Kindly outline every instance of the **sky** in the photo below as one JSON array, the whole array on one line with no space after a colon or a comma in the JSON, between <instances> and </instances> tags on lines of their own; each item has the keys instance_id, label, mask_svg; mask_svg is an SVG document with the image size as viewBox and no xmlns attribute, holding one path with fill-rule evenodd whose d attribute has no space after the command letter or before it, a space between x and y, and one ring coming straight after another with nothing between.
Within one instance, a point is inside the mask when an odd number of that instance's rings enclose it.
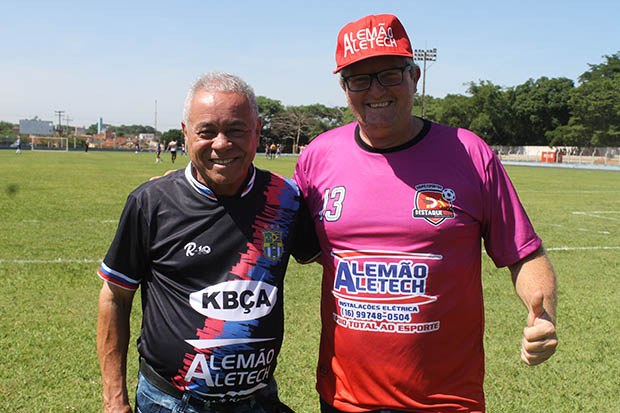
<instances>
[{"instance_id":1,"label":"sky","mask_svg":"<svg viewBox=\"0 0 620 413\"><path fill-rule=\"evenodd\" d=\"M328 106L346 106L346 101L333 72L336 36L342 26L366 15L388 13L397 15L407 30L414 49L437 49L437 61L427 63L425 95L444 97L448 94L466 94L469 82L488 81L504 87L516 86L530 79L566 77L575 81L594 64L604 63L604 56L620 52L620 3L616 0L593 0L587 3L570 0L470 1L369 0L263 1L236 0L116 1L21 0L4 2L0 7L0 120L14 123L36 117L58 123L57 111L63 111L60 123L88 127L103 118L104 123L118 126L136 124L156 126L159 131L179 129L184 98L192 82L202 73L216 70L237 74L253 86L256 94L278 100L285 106L308 105L318 103Z\"/></svg>"}]
</instances>

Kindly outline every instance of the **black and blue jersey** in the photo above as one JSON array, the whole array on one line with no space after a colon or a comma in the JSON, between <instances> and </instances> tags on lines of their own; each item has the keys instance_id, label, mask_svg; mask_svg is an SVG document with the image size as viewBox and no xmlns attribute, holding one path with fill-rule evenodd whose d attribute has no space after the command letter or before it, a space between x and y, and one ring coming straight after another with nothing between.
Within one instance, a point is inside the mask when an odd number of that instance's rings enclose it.
<instances>
[{"instance_id":1,"label":"black and blue jersey","mask_svg":"<svg viewBox=\"0 0 620 413\"><path fill-rule=\"evenodd\" d=\"M272 377L283 338L283 287L285 271L291 254L300 262L312 260L319 250L315 235L296 184L291 180L254 167L240 195L220 199L193 176L191 162L186 169L140 186L129 195L114 239L98 272L104 280L126 289L141 289L143 320L138 346L140 356L161 375L180 389L212 397L245 396L265 386Z\"/></svg>"}]
</instances>

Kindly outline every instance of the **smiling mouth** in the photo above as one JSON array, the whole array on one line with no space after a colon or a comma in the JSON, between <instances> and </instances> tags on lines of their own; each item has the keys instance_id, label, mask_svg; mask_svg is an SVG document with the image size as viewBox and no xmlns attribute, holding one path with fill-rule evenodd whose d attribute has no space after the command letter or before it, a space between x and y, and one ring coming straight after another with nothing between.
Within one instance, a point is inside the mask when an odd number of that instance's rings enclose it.
<instances>
[{"instance_id":1,"label":"smiling mouth","mask_svg":"<svg viewBox=\"0 0 620 413\"><path fill-rule=\"evenodd\" d=\"M389 103L391 102L381 102L377 103L370 103L367 105L371 108L384 108L391 104Z\"/></svg>"},{"instance_id":2,"label":"smiling mouth","mask_svg":"<svg viewBox=\"0 0 620 413\"><path fill-rule=\"evenodd\" d=\"M230 158L232 159L211 159L211 162L217 165L227 165L233 162L234 160L234 158Z\"/></svg>"}]
</instances>

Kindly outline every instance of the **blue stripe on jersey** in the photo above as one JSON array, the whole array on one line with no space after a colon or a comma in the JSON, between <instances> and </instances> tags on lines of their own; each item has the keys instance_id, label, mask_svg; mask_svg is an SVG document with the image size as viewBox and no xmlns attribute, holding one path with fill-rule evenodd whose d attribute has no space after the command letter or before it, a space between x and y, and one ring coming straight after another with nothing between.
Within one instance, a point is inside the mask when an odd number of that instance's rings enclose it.
<instances>
[{"instance_id":1,"label":"blue stripe on jersey","mask_svg":"<svg viewBox=\"0 0 620 413\"><path fill-rule=\"evenodd\" d=\"M295 219L300 206L299 197L300 192L296 184L293 180L274 174L270 182L266 187L264 193L266 200L266 208L262 213L256 216L254 227L257 228L261 227L267 231L273 230L281 232L281 247L280 254L284 254L284 240L288 239L291 226ZM282 274L273 274L274 265L279 265L280 259L275 261L266 255L265 246L263 250L258 258L256 266L249 273L250 277L255 280L261 279L273 283L278 283L277 278Z\"/></svg>"},{"instance_id":2,"label":"blue stripe on jersey","mask_svg":"<svg viewBox=\"0 0 620 413\"><path fill-rule=\"evenodd\" d=\"M127 289L134 290L138 288L139 282L129 277L122 273L112 269L104 263L102 263L98 271L98 275L103 279L112 283L122 288Z\"/></svg>"}]
</instances>

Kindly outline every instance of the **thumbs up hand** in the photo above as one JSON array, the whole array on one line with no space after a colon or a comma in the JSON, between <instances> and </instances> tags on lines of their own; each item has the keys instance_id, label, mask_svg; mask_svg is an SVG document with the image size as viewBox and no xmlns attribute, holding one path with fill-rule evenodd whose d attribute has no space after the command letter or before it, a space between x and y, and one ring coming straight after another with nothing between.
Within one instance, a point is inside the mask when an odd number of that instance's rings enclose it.
<instances>
[{"instance_id":1,"label":"thumbs up hand","mask_svg":"<svg viewBox=\"0 0 620 413\"><path fill-rule=\"evenodd\" d=\"M531 366L540 364L552 356L555 352L558 342L556 331L555 324L551 317L544 308L544 297L542 293L538 292L532 298L528 306L528 313L527 326L524 330L524 335L521 348L521 357L522 361Z\"/></svg>"}]
</instances>

